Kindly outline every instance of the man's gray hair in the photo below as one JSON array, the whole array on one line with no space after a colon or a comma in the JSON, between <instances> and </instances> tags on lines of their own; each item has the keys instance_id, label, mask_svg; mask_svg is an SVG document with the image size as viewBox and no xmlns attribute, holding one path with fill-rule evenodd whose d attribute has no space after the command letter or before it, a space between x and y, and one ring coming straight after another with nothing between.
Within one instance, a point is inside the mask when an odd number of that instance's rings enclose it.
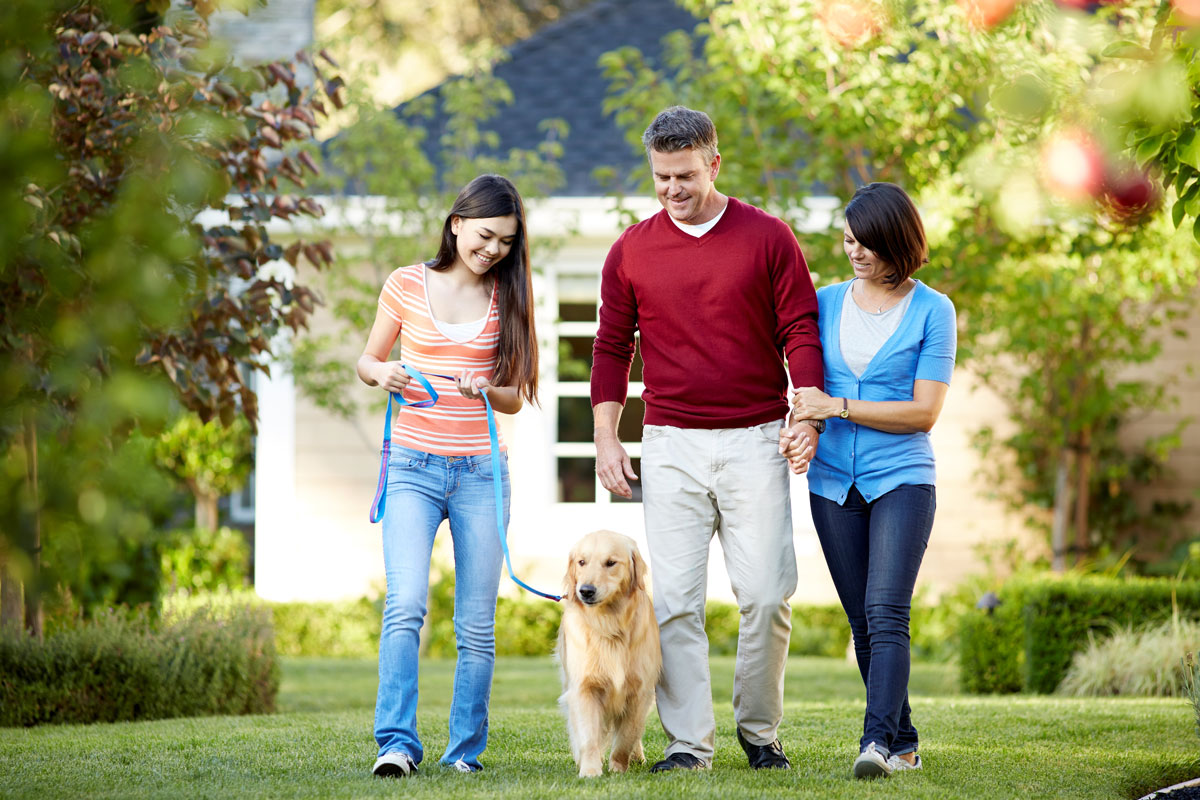
<instances>
[{"instance_id":1,"label":"man's gray hair","mask_svg":"<svg viewBox=\"0 0 1200 800\"><path fill-rule=\"evenodd\" d=\"M648 159L652 151L671 153L694 147L703 157L706 163L710 163L718 155L718 141L716 129L711 119L706 113L681 106L673 106L660 112L645 131L642 138Z\"/></svg>"}]
</instances>

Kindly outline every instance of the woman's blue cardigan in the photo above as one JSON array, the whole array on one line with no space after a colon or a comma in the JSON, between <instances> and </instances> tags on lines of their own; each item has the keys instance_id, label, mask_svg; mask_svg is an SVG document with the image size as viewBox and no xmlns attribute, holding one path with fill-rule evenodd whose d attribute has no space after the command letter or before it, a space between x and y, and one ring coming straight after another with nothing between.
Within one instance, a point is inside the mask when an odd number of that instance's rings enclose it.
<instances>
[{"instance_id":1,"label":"woman's blue cardigan","mask_svg":"<svg viewBox=\"0 0 1200 800\"><path fill-rule=\"evenodd\" d=\"M823 287L818 292L820 334L824 355L825 392L831 396L872 401L912 401L914 380L934 380L949 384L955 364L957 332L954 306L948 297L917 280L912 299L898 327L872 359L860 378L855 376L843 359L840 344L841 317L844 300L853 281ZM836 417L828 419L826 432L820 437L818 451L808 471L809 491L843 505L851 487L855 485L868 503L901 485L935 484L935 462L928 432L901 434L885 432Z\"/></svg>"}]
</instances>

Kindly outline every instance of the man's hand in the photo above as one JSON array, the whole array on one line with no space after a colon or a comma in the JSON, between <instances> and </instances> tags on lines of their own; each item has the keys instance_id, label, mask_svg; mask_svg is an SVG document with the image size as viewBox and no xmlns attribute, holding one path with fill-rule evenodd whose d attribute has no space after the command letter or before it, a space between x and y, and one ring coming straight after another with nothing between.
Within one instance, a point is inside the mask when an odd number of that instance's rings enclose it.
<instances>
[{"instance_id":1,"label":"man's hand","mask_svg":"<svg viewBox=\"0 0 1200 800\"><path fill-rule=\"evenodd\" d=\"M779 451L788 461L789 467L794 474L802 474L807 472L809 465L817 450L819 435L811 425L801 421L781 428L780 437Z\"/></svg>"},{"instance_id":2,"label":"man's hand","mask_svg":"<svg viewBox=\"0 0 1200 800\"><path fill-rule=\"evenodd\" d=\"M596 431L595 438L597 455L596 460L596 471L605 489L612 493L631 500L633 495L627 479L637 480L638 476L633 471L631 461L625 449L613 433Z\"/></svg>"}]
</instances>

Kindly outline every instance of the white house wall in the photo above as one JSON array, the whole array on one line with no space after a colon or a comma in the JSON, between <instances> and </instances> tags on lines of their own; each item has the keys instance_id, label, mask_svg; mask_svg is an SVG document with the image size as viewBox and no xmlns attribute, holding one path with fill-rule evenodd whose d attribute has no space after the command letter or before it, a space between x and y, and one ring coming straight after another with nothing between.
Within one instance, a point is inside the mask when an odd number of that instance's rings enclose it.
<instances>
[{"instance_id":1,"label":"white house wall","mask_svg":"<svg viewBox=\"0 0 1200 800\"><path fill-rule=\"evenodd\" d=\"M342 355L346 364L346 389L370 409L355 421L339 420L296 393L290 377L278 373L260 389L261 426L257 446L256 586L261 596L274 600L329 600L379 594L384 587L379 526L367 522L377 478L384 406L380 392L360 384L352 367L362 344L354 343ZM601 489L595 503L557 503L554 451L557 401L555 325L559 279L569 275L576 291L590 283L598 296L599 272L608 249L619 233L618 218L607 199L553 199L529 209L530 230L564 236L562 244L537 276L538 324L543 340L542 406L527 406L514 417L500 417L509 446L513 493L509 543L517 575L539 589L554 591L559 587L570 545L585 532L603 527L630 534L645 549L645 534L640 504L608 502ZM970 376L960 371L933 437L939 461L939 512L921 581L938 590L981 568L977 545L1018 535L1021 528L998 506L981 500L974 480L977 458L968 441L981 419L1002 417L1000 401L972 389ZM795 477L791 490L799 580L796 602L835 603L836 599L810 519L805 478ZM714 539L709 578L710 598L732 600L719 546ZM659 207L650 197L635 204L640 217ZM312 322L315 333L328 328L330 319L319 312ZM435 558L449 561L449 549L440 543ZM517 593L516 587L504 579L504 592Z\"/></svg>"}]
</instances>

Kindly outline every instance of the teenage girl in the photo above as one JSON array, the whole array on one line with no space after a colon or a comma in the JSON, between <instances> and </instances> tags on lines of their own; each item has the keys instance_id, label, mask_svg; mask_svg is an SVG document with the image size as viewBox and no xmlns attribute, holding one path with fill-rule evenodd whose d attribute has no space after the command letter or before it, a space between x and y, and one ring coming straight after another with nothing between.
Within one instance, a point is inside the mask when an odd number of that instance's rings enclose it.
<instances>
[{"instance_id":1,"label":"teenage girl","mask_svg":"<svg viewBox=\"0 0 1200 800\"><path fill-rule=\"evenodd\" d=\"M446 378L427 378L440 396L436 404L422 409L404 405L394 421L386 487L387 503L382 527L387 592L381 632L375 734L379 749L373 775L402 777L415 772L424 755L416 727L419 632L425 615L432 547L440 522L449 519L456 575L454 623L458 654L449 720L449 743L440 763L463 772L478 771L487 740L489 699L494 667L494 619L502 559L494 504L493 469L502 474L505 524L510 503L507 457L503 443L498 464L492 458L483 392L496 412L512 414L537 397L538 357L527 234L522 200L512 183L499 175L483 175L470 182L459 194L445 222L439 251L432 261L399 268L388 277L380 296L377 315L356 371L361 380L416 403L429 395L404 368L405 364L427 375L454 376L453 384ZM390 358L399 339L398 359Z\"/></svg>"}]
</instances>

